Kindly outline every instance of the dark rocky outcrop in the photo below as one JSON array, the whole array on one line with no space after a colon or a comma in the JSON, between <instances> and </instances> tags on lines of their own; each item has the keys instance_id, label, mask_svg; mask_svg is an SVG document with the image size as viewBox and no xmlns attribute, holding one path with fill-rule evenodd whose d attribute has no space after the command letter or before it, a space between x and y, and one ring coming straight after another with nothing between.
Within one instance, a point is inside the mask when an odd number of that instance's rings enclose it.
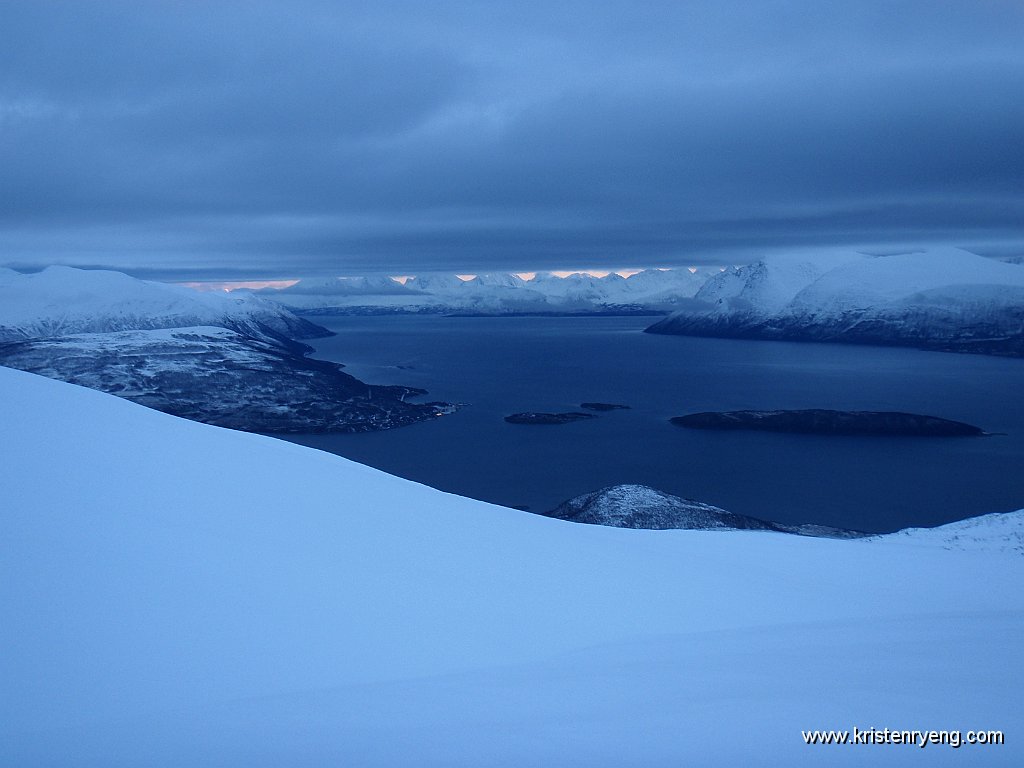
<instances>
[{"instance_id":1,"label":"dark rocky outcrop","mask_svg":"<svg viewBox=\"0 0 1024 768\"><path fill-rule=\"evenodd\" d=\"M593 414L576 412L558 413L522 412L509 415L504 417L505 421L512 424L563 424L583 420L597 418Z\"/></svg>"},{"instance_id":2,"label":"dark rocky outcrop","mask_svg":"<svg viewBox=\"0 0 1024 768\"><path fill-rule=\"evenodd\" d=\"M908 436L945 437L980 436L986 434L981 428L966 423L925 415L897 412L871 411L849 411L818 409L794 410L702 412L672 418L671 422L679 426L698 429L727 430L756 430L795 433L834 435Z\"/></svg>"}]
</instances>

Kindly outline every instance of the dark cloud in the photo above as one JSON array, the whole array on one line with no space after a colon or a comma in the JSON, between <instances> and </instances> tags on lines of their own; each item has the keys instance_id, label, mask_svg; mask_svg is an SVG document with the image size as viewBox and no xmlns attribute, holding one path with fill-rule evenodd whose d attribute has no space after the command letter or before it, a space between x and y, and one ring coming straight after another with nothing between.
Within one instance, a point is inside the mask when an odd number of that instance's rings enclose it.
<instances>
[{"instance_id":1,"label":"dark cloud","mask_svg":"<svg viewBox=\"0 0 1024 768\"><path fill-rule=\"evenodd\" d=\"M734 261L770 249L807 245L943 241L1011 251L1024 243L1024 7L1018 2L731 2L653 3L311 2L25 2L0 4L0 263L23 266L53 262L100 265L174 277L248 277L386 270L615 266Z\"/></svg>"}]
</instances>

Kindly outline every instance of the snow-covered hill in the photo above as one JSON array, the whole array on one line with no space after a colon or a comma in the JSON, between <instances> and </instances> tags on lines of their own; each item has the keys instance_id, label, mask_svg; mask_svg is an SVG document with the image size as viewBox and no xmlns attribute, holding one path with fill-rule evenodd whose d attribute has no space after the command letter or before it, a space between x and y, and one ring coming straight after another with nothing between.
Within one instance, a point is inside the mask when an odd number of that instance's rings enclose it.
<instances>
[{"instance_id":1,"label":"snow-covered hill","mask_svg":"<svg viewBox=\"0 0 1024 768\"><path fill-rule=\"evenodd\" d=\"M249 293L200 292L184 287L136 279L119 272L52 266L36 274L23 274L10 270L0 270L0 341L54 337L68 334L206 326L218 326L269 342L295 347L293 340L329 335L326 330L293 314L279 304Z\"/></svg>"},{"instance_id":2,"label":"snow-covered hill","mask_svg":"<svg viewBox=\"0 0 1024 768\"><path fill-rule=\"evenodd\" d=\"M573 522L627 528L662 530L671 529L702 530L759 530L802 535L852 538L863 535L858 532L819 525L791 526L729 512L716 506L666 493L647 486L632 484L624 484L605 488L567 500L545 515Z\"/></svg>"},{"instance_id":3,"label":"snow-covered hill","mask_svg":"<svg viewBox=\"0 0 1024 768\"><path fill-rule=\"evenodd\" d=\"M1024 575L1019 554L1002 550L1024 525L1023 513L978 519L970 546L954 550L919 544L933 532L843 542L754 531L642 531L573 524L454 497L305 447L178 419L104 394L9 369L0 369L2 502L0 517L0 764L7 766L362 766L961 765L1015 765L1024 760L1019 702L1024 676ZM871 728L1003 730L1003 746L805 746L801 730Z\"/></svg>"},{"instance_id":4,"label":"snow-covered hill","mask_svg":"<svg viewBox=\"0 0 1024 768\"><path fill-rule=\"evenodd\" d=\"M576 522L626 528L650 529L733 530L770 530L768 522L729 513L725 510L708 504L671 495L646 486L627 484L608 487L567 500L547 514L551 517Z\"/></svg>"},{"instance_id":5,"label":"snow-covered hill","mask_svg":"<svg viewBox=\"0 0 1024 768\"><path fill-rule=\"evenodd\" d=\"M440 312L494 314L551 313L668 312L695 294L700 287L717 269L691 271L687 269L660 270L652 269L625 278L613 272L601 277L579 272L562 278L550 273L539 273L530 279L507 273L480 274L464 280L452 274L428 273L412 277L403 284L386 276L375 276L301 281L288 288L262 290L258 293L294 310L312 313L337 313Z\"/></svg>"},{"instance_id":6,"label":"snow-covered hill","mask_svg":"<svg viewBox=\"0 0 1024 768\"><path fill-rule=\"evenodd\" d=\"M674 314L647 329L652 332L731 337L907 345L933 349L1024 356L1024 267L984 258L959 249L951 248L873 257L855 253L833 253L772 258L715 276L695 295L695 305Z\"/></svg>"}]
</instances>

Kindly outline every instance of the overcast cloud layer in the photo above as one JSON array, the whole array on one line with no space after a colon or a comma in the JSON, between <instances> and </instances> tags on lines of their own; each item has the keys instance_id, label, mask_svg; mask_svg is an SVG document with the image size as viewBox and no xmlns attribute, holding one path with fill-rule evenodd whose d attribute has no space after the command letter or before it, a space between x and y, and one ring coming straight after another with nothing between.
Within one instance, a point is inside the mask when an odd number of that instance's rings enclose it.
<instances>
[{"instance_id":1,"label":"overcast cloud layer","mask_svg":"<svg viewBox=\"0 0 1024 768\"><path fill-rule=\"evenodd\" d=\"M951 2L602 2L144 2L14 0L0 6L0 264L27 268L52 262L107 266L159 277L249 278L360 272L646 266L737 261L775 248L823 245L942 242L1024 254L1024 2Z\"/></svg>"}]
</instances>

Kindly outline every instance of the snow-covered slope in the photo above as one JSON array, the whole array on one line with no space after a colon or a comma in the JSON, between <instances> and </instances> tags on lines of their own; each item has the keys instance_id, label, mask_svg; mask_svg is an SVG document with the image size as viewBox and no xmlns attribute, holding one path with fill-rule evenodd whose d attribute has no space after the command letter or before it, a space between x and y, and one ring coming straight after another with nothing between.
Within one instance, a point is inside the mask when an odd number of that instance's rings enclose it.
<instances>
[{"instance_id":1,"label":"snow-covered slope","mask_svg":"<svg viewBox=\"0 0 1024 768\"><path fill-rule=\"evenodd\" d=\"M704 305L679 311L648 329L652 332L735 337L910 345L936 349L1024 356L1024 268L971 254L958 249L949 248L877 257L840 253L811 257L770 258L711 279L694 297Z\"/></svg>"},{"instance_id":2,"label":"snow-covered slope","mask_svg":"<svg viewBox=\"0 0 1024 768\"><path fill-rule=\"evenodd\" d=\"M918 545L915 532L880 540L836 541L753 531L637 531L568 523L455 497L301 446L181 420L104 394L1 368L3 505L0 520L0 764L7 766L415 766L908 765L1018 765L1024 758L1018 695L1024 682L1024 573L1019 555L999 550L1022 522L1020 513L977 524L975 552ZM801 730L853 728L996 729L1007 732L1004 746L804 746Z\"/></svg>"},{"instance_id":3,"label":"snow-covered slope","mask_svg":"<svg viewBox=\"0 0 1024 768\"><path fill-rule=\"evenodd\" d=\"M1009 514L996 513L967 519L934 528L911 528L872 538L890 544L908 544L914 546L935 546L950 550L999 551L1024 556L1024 528L1021 524L1021 513Z\"/></svg>"},{"instance_id":4,"label":"snow-covered slope","mask_svg":"<svg viewBox=\"0 0 1024 768\"><path fill-rule=\"evenodd\" d=\"M863 254L843 251L828 251L814 256L781 254L768 259L713 275L695 295L697 300L738 311L745 311L757 316L768 316L785 308L799 292L831 270L845 264L861 262L866 258Z\"/></svg>"},{"instance_id":5,"label":"snow-covered slope","mask_svg":"<svg viewBox=\"0 0 1024 768\"><path fill-rule=\"evenodd\" d=\"M687 269L661 270L654 269L624 277L615 273L600 277L584 273L560 277L550 273L539 273L530 279L507 273L481 274L465 280L451 274L428 273L412 277L404 285L386 276L376 276L322 280L303 280L288 288L262 290L258 293L294 310L316 313L454 312L491 314L548 313L667 312L689 299L717 269L691 271Z\"/></svg>"},{"instance_id":6,"label":"snow-covered slope","mask_svg":"<svg viewBox=\"0 0 1024 768\"><path fill-rule=\"evenodd\" d=\"M53 266L35 274L21 274L8 269L0 273L0 341L53 337L69 334L218 325L255 338L288 345L291 340L329 335L324 329L294 315L279 304L249 293L203 293L184 287L136 279L119 272Z\"/></svg>"}]
</instances>

